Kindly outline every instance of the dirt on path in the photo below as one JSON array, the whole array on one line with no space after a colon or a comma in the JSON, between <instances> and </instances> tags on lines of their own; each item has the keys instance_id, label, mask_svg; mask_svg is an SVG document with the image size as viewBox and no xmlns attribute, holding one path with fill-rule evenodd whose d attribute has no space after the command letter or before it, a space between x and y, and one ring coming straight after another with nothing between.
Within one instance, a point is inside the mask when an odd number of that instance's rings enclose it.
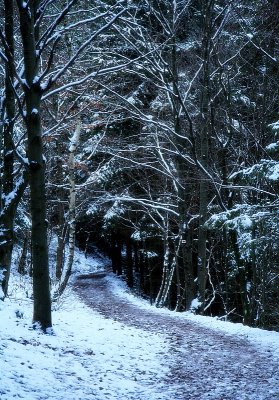
<instances>
[{"instance_id":1,"label":"dirt on path","mask_svg":"<svg viewBox=\"0 0 279 400\"><path fill-rule=\"evenodd\" d=\"M270 352L261 352L249 342L238 337L228 335L199 325L190 321L142 309L132 303L117 296L113 290L105 272L79 276L74 283L73 288L84 303L105 317L136 328L165 335L169 342L169 350L164 359L164 365L170 366L161 387L167 387L169 400L279 400L279 366Z\"/></svg>"}]
</instances>

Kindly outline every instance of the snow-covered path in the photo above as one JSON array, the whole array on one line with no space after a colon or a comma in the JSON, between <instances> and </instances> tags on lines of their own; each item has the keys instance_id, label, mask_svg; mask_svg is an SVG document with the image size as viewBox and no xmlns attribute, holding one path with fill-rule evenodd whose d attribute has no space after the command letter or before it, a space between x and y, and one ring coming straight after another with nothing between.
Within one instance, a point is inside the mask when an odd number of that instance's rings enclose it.
<instances>
[{"instance_id":1,"label":"snow-covered path","mask_svg":"<svg viewBox=\"0 0 279 400\"><path fill-rule=\"evenodd\" d=\"M79 254L73 283L53 309L54 332L46 335L32 328L32 314L31 283L29 277L12 274L9 297L0 304L0 400L22 399L27 400L279 400L279 333L250 328L188 313L177 314L166 310L159 310L129 293L121 279L101 271L104 267L104 259L85 259ZM86 278L74 279L80 273L88 274Z\"/></svg>"},{"instance_id":2,"label":"snow-covered path","mask_svg":"<svg viewBox=\"0 0 279 400\"><path fill-rule=\"evenodd\" d=\"M163 335L165 344L162 349L161 366L158 376L154 375L147 378L140 374L136 378L139 385L139 391L135 399L148 400L146 389L142 394L140 388L142 379L142 385L152 390L152 385L156 386L155 399L194 400L253 400L279 400L279 379L278 356L274 355L271 350L260 349L243 337L229 335L217 330L210 329L180 315L161 312L154 308L140 307L127 299L118 295L112 278L107 276L103 273L97 273L77 279L74 285L74 289L83 301L93 309L108 319L119 322L125 326L139 329L146 332ZM138 350L142 347L143 354L148 344L143 340L138 346ZM136 367L137 359L135 358L131 373ZM135 398L126 395L123 400ZM150 348L150 353L154 352L155 348ZM126 351L124 343L122 351ZM157 391L161 387L162 393ZM127 336L127 342L131 339Z\"/></svg>"}]
</instances>

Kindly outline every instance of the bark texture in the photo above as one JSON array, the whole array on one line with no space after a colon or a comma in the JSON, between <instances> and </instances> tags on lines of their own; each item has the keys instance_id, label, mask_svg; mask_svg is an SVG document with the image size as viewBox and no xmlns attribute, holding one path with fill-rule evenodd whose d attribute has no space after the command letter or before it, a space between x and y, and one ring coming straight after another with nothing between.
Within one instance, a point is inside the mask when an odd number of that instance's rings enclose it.
<instances>
[{"instance_id":1,"label":"bark texture","mask_svg":"<svg viewBox=\"0 0 279 400\"><path fill-rule=\"evenodd\" d=\"M36 41L38 38L38 29L35 18L40 1L29 2L26 8L22 2L18 0L17 2L19 10L20 20L20 29L23 48L25 75L25 82L23 82L26 104L26 115L25 120L28 139L27 151L29 168L30 198L30 203L32 223L31 234L32 249L33 289L34 301L33 322L38 324L44 329L51 327L51 305L47 233L46 206L45 171L45 161L43 155L43 147L41 129L40 107L42 92L37 77L39 60L36 54Z\"/></svg>"}]
</instances>

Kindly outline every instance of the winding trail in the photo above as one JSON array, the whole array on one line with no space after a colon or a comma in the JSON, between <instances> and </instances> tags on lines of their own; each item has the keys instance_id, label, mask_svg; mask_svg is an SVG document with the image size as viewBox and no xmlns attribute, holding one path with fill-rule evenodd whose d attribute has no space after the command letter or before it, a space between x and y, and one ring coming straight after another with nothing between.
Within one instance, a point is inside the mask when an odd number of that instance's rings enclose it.
<instances>
[{"instance_id":1,"label":"winding trail","mask_svg":"<svg viewBox=\"0 0 279 400\"><path fill-rule=\"evenodd\" d=\"M279 370L278 361L267 351L260 351L249 342L236 336L231 336L199 325L191 321L151 310L142 309L126 300L118 297L114 292L106 273L101 272L88 275L79 276L74 283L73 288L82 301L105 317L146 331L165 335L169 343L169 351L164 356L164 365L169 367L163 382L161 382L165 397L172 400L279 400Z\"/></svg>"}]
</instances>

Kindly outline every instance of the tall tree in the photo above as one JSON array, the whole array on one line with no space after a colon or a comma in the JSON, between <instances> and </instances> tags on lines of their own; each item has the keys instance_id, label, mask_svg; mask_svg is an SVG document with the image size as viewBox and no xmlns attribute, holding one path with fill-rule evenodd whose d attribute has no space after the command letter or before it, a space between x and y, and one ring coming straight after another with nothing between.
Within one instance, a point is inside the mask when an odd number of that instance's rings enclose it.
<instances>
[{"instance_id":1,"label":"tall tree","mask_svg":"<svg viewBox=\"0 0 279 400\"><path fill-rule=\"evenodd\" d=\"M0 36L4 52L1 57L4 59L5 67L3 113L4 126L3 131L3 139L1 136L1 141L3 146L2 175L1 185L0 214L0 277L2 294L0 296L3 300L7 294L11 264L13 245L14 231L14 220L18 204L21 198L27 183L26 173L20 170L16 174L15 167L14 126L16 118L16 104L14 84L15 84L14 47L14 1L4 0L4 32L0 31Z\"/></svg>"},{"instance_id":2,"label":"tall tree","mask_svg":"<svg viewBox=\"0 0 279 400\"><path fill-rule=\"evenodd\" d=\"M34 306L33 321L39 323L43 329L47 328L52 326L49 269L47 234L46 205L45 172L45 160L43 154L42 132L41 119L41 98L43 92L38 77L40 60L37 54L37 45L39 38L40 30L39 20L41 16L40 1L34 1L27 3L20 0L17 0L20 22L20 27L24 61L24 77L22 81L25 96L26 110L24 117L27 133L27 150L29 174L30 194L30 204L32 224L31 232L32 252L32 267Z\"/></svg>"},{"instance_id":3,"label":"tall tree","mask_svg":"<svg viewBox=\"0 0 279 400\"><path fill-rule=\"evenodd\" d=\"M0 257L0 267L3 275L2 280L2 286L3 296L7 295L9 275L10 271L13 240L13 220L12 209L10 212L2 211L5 206L7 196L13 191L13 138L12 140L15 114L15 99L13 87L14 81L14 74L12 60L14 53L14 4L6 0L4 2L4 28L5 36L1 38L5 45L5 55L6 59L5 68L5 108L3 140L4 155L3 156L3 168L1 208L0 220L1 232Z\"/></svg>"},{"instance_id":4,"label":"tall tree","mask_svg":"<svg viewBox=\"0 0 279 400\"><path fill-rule=\"evenodd\" d=\"M67 77L67 73L78 60L84 57L85 51L102 32L110 28L125 10L122 6L117 4L110 5L100 2L98 9L90 7L87 3L74 0L65 3L60 1L55 3L51 0L42 1L38 0L26 2L22 0L16 0L18 12L13 15L13 3L5 1L5 32L1 32L1 39L4 50L0 55L6 66L6 93L5 102L6 122L4 132L5 142L4 159L5 179L3 185L4 196L1 200L6 201L2 210L8 210L5 215L13 221L8 206L12 204L18 204L19 195L26 182L25 178L13 186L13 155L16 154L21 163L25 166L30 186L30 205L32 224L31 234L34 302L34 311L33 320L45 329L51 326L51 308L47 235L46 202L46 184L45 179L46 161L43 147L42 116L43 102L52 95L75 86L80 85L97 74L106 73L114 70L115 66L105 68L87 69L85 74L81 77L80 73ZM15 98L18 106L18 113L23 119L27 132L26 157L24 153L24 148L20 143L15 146L11 139L15 112ZM66 43L69 36L76 28L90 25L90 29L84 34L85 40L81 42L75 41L72 53L66 54L64 58L58 56L59 45L63 38ZM17 53L13 52L13 25L16 21L20 34ZM1 279L5 295L7 289L8 268L4 265L2 268ZM12 230L5 220L3 222L9 229L5 231L6 236L11 234ZM11 189L15 189L16 196L11 196ZM23 68L19 58L20 54L23 60ZM80 13L79 8L82 3L84 7ZM8 243L12 243L12 237L8 237ZM68 18L69 23L61 25ZM5 249L3 257L9 253Z\"/></svg>"},{"instance_id":5,"label":"tall tree","mask_svg":"<svg viewBox=\"0 0 279 400\"><path fill-rule=\"evenodd\" d=\"M66 265L66 270L62 282L59 283L59 287L57 292L54 297L62 295L66 287L72 272L72 268L74 260L75 248L76 224L76 189L75 166L75 157L80 138L81 126L81 121L79 120L76 127L75 131L71 139L69 151L69 158L68 162L69 168L69 183L70 187L69 200L69 208L67 221L69 230L69 252Z\"/></svg>"}]
</instances>

